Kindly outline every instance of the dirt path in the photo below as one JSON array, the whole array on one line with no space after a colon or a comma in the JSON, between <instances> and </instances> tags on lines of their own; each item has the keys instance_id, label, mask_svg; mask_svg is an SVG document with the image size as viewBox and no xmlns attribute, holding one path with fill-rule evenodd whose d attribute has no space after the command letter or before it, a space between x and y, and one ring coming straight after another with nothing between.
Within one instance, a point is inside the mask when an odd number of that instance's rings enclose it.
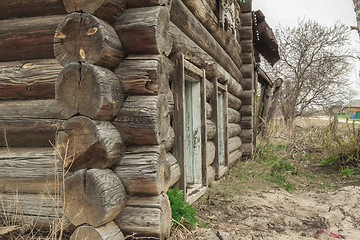
<instances>
[{"instance_id":1,"label":"dirt path","mask_svg":"<svg viewBox=\"0 0 360 240\"><path fill-rule=\"evenodd\" d=\"M318 230L325 229L332 232L346 236L346 239L360 239L360 186L349 186L333 191L324 193L310 192L306 192L290 193L284 190L272 190L253 192L238 196L231 200L221 199L208 199L208 203L198 203L196 207L201 219L213 222L209 228L200 228L185 239L229 240L244 239L287 239L337 239L333 236L330 236L329 233L315 234ZM181 237L171 239L181 239Z\"/></svg>"}]
</instances>

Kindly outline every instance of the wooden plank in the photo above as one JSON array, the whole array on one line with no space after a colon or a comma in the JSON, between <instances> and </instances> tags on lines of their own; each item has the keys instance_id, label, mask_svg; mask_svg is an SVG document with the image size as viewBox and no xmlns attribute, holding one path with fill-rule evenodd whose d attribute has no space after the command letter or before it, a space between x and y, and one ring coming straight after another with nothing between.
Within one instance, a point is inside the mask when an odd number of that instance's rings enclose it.
<instances>
[{"instance_id":1,"label":"wooden plank","mask_svg":"<svg viewBox=\"0 0 360 240\"><path fill-rule=\"evenodd\" d=\"M206 106L205 108L206 100L206 73L204 69L203 72L202 79L200 89L201 104L200 108L201 116L201 127L200 125L201 131L201 150L202 154L201 163L202 181L202 185L206 187L208 186L207 165L207 127L206 120L207 122L206 113Z\"/></svg>"},{"instance_id":2,"label":"wooden plank","mask_svg":"<svg viewBox=\"0 0 360 240\"><path fill-rule=\"evenodd\" d=\"M173 151L175 157L178 161L180 167L181 175L179 182L179 187L184 193L184 200L186 200L186 186L185 165L185 153L184 148L185 128L184 124L185 120L185 110L183 104L181 104L184 100L184 94L185 82L184 77L185 79L184 68L184 56L182 55L175 58L175 71L176 81L174 81L173 91L175 104L175 109L174 114L173 125L175 133L175 143Z\"/></svg>"},{"instance_id":3,"label":"wooden plank","mask_svg":"<svg viewBox=\"0 0 360 240\"><path fill-rule=\"evenodd\" d=\"M0 99L38 99L55 98L55 81L62 67L55 59L45 59L43 60L35 60L7 62L0 62Z\"/></svg>"},{"instance_id":4,"label":"wooden plank","mask_svg":"<svg viewBox=\"0 0 360 240\"><path fill-rule=\"evenodd\" d=\"M170 18L172 22L192 40L198 45L213 58L222 66L227 70L231 69L231 73L234 73L234 77L239 83L241 80L241 74L239 70L240 65L236 67L236 65L230 57L225 51L213 37L192 14L180 0L174 0L171 6L170 14Z\"/></svg>"},{"instance_id":5,"label":"wooden plank","mask_svg":"<svg viewBox=\"0 0 360 240\"><path fill-rule=\"evenodd\" d=\"M6 20L1 20L0 23L1 26L0 31L0 61L9 61L35 59L54 58L53 43L55 30L59 22L63 19L64 15L55 15L53 16L37 17Z\"/></svg>"},{"instance_id":6,"label":"wooden plank","mask_svg":"<svg viewBox=\"0 0 360 240\"><path fill-rule=\"evenodd\" d=\"M50 194L59 193L61 183L63 175L62 166L58 161L54 148L10 148L12 149L0 148L0 168L2 169L0 172L0 191L5 192L32 193L41 193Z\"/></svg>"},{"instance_id":7,"label":"wooden plank","mask_svg":"<svg viewBox=\"0 0 360 240\"><path fill-rule=\"evenodd\" d=\"M20 17L22 18L27 17L42 16L62 14L66 13L63 2L62 0L30 0L32 1L26 0L2 0L0 3L0 20Z\"/></svg>"}]
</instances>

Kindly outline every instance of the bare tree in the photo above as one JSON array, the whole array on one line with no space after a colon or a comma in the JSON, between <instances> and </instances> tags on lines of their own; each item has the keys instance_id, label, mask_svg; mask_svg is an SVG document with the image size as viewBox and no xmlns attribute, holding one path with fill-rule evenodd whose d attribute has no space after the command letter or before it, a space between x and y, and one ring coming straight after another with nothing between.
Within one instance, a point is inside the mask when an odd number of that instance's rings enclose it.
<instances>
[{"instance_id":1,"label":"bare tree","mask_svg":"<svg viewBox=\"0 0 360 240\"><path fill-rule=\"evenodd\" d=\"M332 27L323 26L312 20L299 20L297 26L292 28L280 26L275 32L279 47L280 59L273 68L266 68L275 76L284 79L283 88L280 100L280 108L284 118L287 123L291 123L295 117L302 115L307 108L316 108L325 107L337 103L351 95L349 87L349 75L352 65L351 63L352 59L350 50L350 28L338 22L334 23Z\"/></svg>"}]
</instances>

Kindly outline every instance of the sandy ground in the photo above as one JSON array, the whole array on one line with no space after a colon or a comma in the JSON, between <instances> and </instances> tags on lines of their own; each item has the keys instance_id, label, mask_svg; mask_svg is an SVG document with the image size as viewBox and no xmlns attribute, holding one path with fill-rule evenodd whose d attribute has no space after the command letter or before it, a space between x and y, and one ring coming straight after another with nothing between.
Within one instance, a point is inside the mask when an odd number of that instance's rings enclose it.
<instances>
[{"instance_id":1,"label":"sandy ground","mask_svg":"<svg viewBox=\"0 0 360 240\"><path fill-rule=\"evenodd\" d=\"M274 239L283 240L312 239L337 239L328 232L344 235L347 239L360 239L360 186L348 186L337 190L329 192L304 192L290 193L280 189L257 192L255 191L244 195L238 196L231 200L221 199L212 199L214 205L197 204L196 207L201 219L212 221L210 228L200 228L194 232L187 239L229 240L244 239ZM316 234L317 231L326 232L321 234ZM171 239L185 239L180 237Z\"/></svg>"}]
</instances>

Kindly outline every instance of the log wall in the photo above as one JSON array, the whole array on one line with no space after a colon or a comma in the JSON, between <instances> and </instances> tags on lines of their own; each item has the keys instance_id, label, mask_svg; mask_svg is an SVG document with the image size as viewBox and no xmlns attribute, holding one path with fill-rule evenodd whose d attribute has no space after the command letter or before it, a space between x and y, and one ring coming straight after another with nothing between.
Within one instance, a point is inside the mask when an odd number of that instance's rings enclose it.
<instances>
[{"instance_id":1,"label":"log wall","mask_svg":"<svg viewBox=\"0 0 360 240\"><path fill-rule=\"evenodd\" d=\"M170 207L166 192L170 187L179 185L184 177L183 159L179 155L178 135L180 126L176 125L177 108L180 103L176 86L178 79L176 60L182 54L191 72L199 75L203 82L204 100L202 110L206 116L202 124L204 131L202 149L205 159L202 165L202 180L204 188L193 196L191 202L200 197L209 182L220 177L246 153L252 153L253 75L252 54L251 7L248 2L240 6L241 12L237 27L239 31L236 37L230 32L219 28L219 10L216 1L160 0L121 0L117 1L105 0L88 2L83 0L71 1L66 0L34 1L14 0L0 4L0 24L5 27L0 30L0 110L0 153L0 164L4 170L0 176L1 197L11 204L11 191L18 190L25 218L31 218L38 213L42 214L41 224L48 224L58 220L54 211L65 212L64 223L73 225L77 228L70 239L81 239L96 235L99 240L115 237L122 240L128 235L164 239L169 236L170 220ZM62 182L65 190L65 202L53 208L47 199L59 196ZM37 199L39 193L47 194L46 202L49 213L43 215L44 208L30 199ZM224 136L225 161L220 163L220 136ZM220 92L225 96L223 109L218 109L217 97ZM219 114L225 117L223 129L218 125Z\"/></svg>"}]
</instances>

